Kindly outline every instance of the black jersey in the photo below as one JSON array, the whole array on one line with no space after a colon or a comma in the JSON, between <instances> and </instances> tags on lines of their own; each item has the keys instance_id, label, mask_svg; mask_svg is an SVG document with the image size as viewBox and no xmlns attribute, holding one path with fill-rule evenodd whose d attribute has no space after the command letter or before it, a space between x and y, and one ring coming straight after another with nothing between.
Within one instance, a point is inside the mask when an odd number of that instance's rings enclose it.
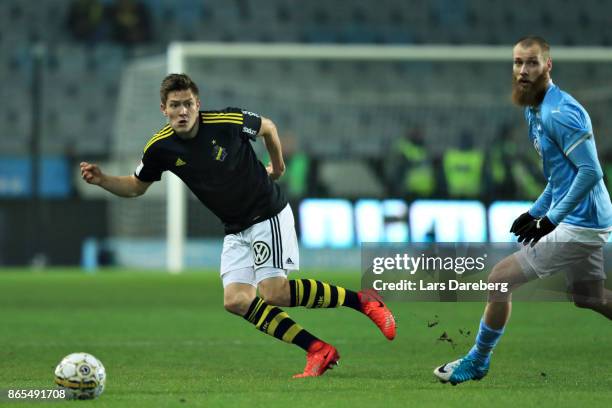
<instances>
[{"instance_id":1,"label":"black jersey","mask_svg":"<svg viewBox=\"0 0 612 408\"><path fill-rule=\"evenodd\" d=\"M173 129L168 124L154 135L145 146L141 163L135 171L135 176L142 181L149 182L160 180L163 171L169 170L181 179L204 205L212 211L223 223L227 234L240 232L254 224L277 215L287 205L287 200L277 184L270 179L264 166L258 159L250 143L258 133L261 125L261 117L257 114L236 108L228 108L218 111L200 111L199 116L199 130L193 139L182 139L176 135Z\"/></svg>"}]
</instances>

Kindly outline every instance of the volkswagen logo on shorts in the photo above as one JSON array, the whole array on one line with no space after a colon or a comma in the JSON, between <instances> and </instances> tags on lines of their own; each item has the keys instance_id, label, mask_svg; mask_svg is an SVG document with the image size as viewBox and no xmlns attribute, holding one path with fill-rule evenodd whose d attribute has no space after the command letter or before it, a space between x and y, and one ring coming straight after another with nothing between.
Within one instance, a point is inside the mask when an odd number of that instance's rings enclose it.
<instances>
[{"instance_id":1,"label":"volkswagen logo on shorts","mask_svg":"<svg viewBox=\"0 0 612 408\"><path fill-rule=\"evenodd\" d=\"M257 241L253 243L254 259L254 263L258 266L266 262L269 258L271 253L270 248L268 244L262 241Z\"/></svg>"}]
</instances>

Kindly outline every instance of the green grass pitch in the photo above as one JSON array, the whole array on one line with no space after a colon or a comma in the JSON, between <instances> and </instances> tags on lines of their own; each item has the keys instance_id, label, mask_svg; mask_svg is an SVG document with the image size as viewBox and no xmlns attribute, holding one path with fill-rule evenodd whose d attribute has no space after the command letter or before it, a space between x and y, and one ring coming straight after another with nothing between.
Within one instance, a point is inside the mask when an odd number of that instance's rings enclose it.
<instances>
[{"instance_id":1,"label":"green grass pitch","mask_svg":"<svg viewBox=\"0 0 612 408\"><path fill-rule=\"evenodd\" d=\"M494 355L490 373L483 381L453 386L437 383L431 372L436 365L459 358L471 346L483 305L479 303L390 303L398 321L398 336L394 342L387 341L366 317L346 308L321 310L289 309L290 316L314 334L338 347L341 356L340 366L320 378L295 380L290 377L303 369L305 361L302 350L260 333L242 319L223 311L221 283L216 273L190 272L175 277L165 273L112 270L87 275L75 270L30 271L11 268L0 272L0 389L47 389L53 387L53 368L65 354L84 350L100 358L108 372L107 388L99 400L56 402L49 406L152 407L437 407L503 406L524 407L603 407L612 404L612 323L590 311L580 310L567 303L516 303L511 322ZM295 273L298 278L308 276L353 288L359 285L359 273ZM3 399L0 406L41 407L40 402L9 402ZM445 331L454 342L438 340Z\"/></svg>"}]
</instances>

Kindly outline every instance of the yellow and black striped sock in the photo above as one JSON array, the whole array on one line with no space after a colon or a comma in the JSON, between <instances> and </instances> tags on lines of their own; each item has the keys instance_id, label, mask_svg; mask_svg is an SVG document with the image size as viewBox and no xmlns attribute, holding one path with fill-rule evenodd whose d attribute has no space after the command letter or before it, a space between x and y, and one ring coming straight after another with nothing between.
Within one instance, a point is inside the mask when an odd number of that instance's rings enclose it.
<instances>
[{"instance_id":1,"label":"yellow and black striped sock","mask_svg":"<svg viewBox=\"0 0 612 408\"><path fill-rule=\"evenodd\" d=\"M295 344L303 349L307 351L310 344L314 341L318 339L293 321L288 314L278 307L269 305L261 298L255 297L249 308L248 312L243 316L246 320L255 325L257 329L285 342Z\"/></svg>"},{"instance_id":2,"label":"yellow and black striped sock","mask_svg":"<svg viewBox=\"0 0 612 408\"><path fill-rule=\"evenodd\" d=\"M333 308L341 306L345 306L360 311L361 307L357 293L347 289L324 282L318 281L311 279L289 280L291 301L289 306L303 306L309 308Z\"/></svg>"}]
</instances>

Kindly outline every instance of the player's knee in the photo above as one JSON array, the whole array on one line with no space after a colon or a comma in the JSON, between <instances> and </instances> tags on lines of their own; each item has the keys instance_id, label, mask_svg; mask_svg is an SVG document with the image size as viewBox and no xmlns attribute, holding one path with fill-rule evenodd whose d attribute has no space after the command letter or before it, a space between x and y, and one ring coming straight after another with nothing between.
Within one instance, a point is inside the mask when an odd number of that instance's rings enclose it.
<instances>
[{"instance_id":1,"label":"player's knee","mask_svg":"<svg viewBox=\"0 0 612 408\"><path fill-rule=\"evenodd\" d=\"M273 290L263 294L263 298L266 303L273 306L286 306L289 302L289 296L284 291L280 290Z\"/></svg>"},{"instance_id":2,"label":"player's knee","mask_svg":"<svg viewBox=\"0 0 612 408\"><path fill-rule=\"evenodd\" d=\"M497 292L507 296L514 289L529 280L527 276L524 274L523 270L515 256L508 256L495 265L488 277L488 283L493 284Z\"/></svg>"},{"instance_id":3,"label":"player's knee","mask_svg":"<svg viewBox=\"0 0 612 408\"><path fill-rule=\"evenodd\" d=\"M497 264L493 269L489 275L487 279L490 288L488 295L488 301L493 302L506 302L510 299L512 287L507 277L507 272L506 268L502 265Z\"/></svg>"},{"instance_id":4,"label":"player's knee","mask_svg":"<svg viewBox=\"0 0 612 408\"><path fill-rule=\"evenodd\" d=\"M499 283L500 280L498 276L494 275L493 271L492 273L490 273L487 279L487 281L490 285L491 284Z\"/></svg>"},{"instance_id":5,"label":"player's knee","mask_svg":"<svg viewBox=\"0 0 612 408\"><path fill-rule=\"evenodd\" d=\"M268 279L260 282L258 289L261 296L267 304L275 306L288 306L290 302L289 287L289 282L285 279Z\"/></svg>"},{"instance_id":6,"label":"player's knee","mask_svg":"<svg viewBox=\"0 0 612 408\"><path fill-rule=\"evenodd\" d=\"M496 284L507 283L507 280L505 272L502 267L495 266L489 275L487 280L489 284Z\"/></svg>"},{"instance_id":7,"label":"player's knee","mask_svg":"<svg viewBox=\"0 0 612 408\"><path fill-rule=\"evenodd\" d=\"M224 306L225 310L231 313L243 316L246 314L253 300L248 294L238 292L233 294L224 296Z\"/></svg>"},{"instance_id":8,"label":"player's knee","mask_svg":"<svg viewBox=\"0 0 612 408\"><path fill-rule=\"evenodd\" d=\"M499 284L497 285L505 284L509 287L516 285L521 284L527 281L526 277L513 261L507 260L503 260L495 265L492 270L488 277L488 283Z\"/></svg>"}]
</instances>

